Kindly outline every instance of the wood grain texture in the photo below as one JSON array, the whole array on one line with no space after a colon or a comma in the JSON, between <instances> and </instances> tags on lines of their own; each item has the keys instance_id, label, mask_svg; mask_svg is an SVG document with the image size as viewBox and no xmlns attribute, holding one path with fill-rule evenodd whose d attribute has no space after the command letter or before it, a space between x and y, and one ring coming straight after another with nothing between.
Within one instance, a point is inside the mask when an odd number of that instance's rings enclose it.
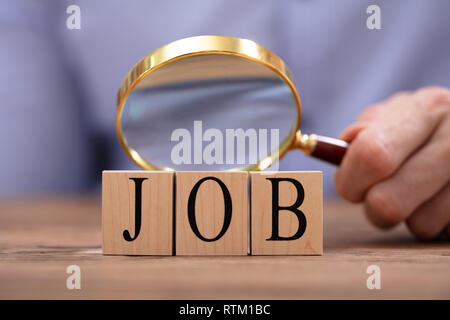
<instances>
[{"instance_id":1,"label":"wood grain texture","mask_svg":"<svg viewBox=\"0 0 450 320\"><path fill-rule=\"evenodd\" d=\"M388 231L375 229L366 221L362 206L350 204L339 199L324 199L324 256L227 256L223 257L141 256L119 256L101 255L101 199L97 195L75 196L60 196L50 195L41 197L0 199L0 299L351 299L450 299L450 242L420 242L412 238L404 224ZM381 290L367 290L366 285L366 268L372 264L380 265L382 275ZM75 264L81 267L81 290L67 290L65 286L67 276L66 267Z\"/></svg>"},{"instance_id":2,"label":"wood grain texture","mask_svg":"<svg viewBox=\"0 0 450 320\"><path fill-rule=\"evenodd\" d=\"M131 171L103 171L102 184L102 245L104 254L143 255L172 255L173 222L173 172ZM129 178L143 178L141 189L141 222L140 231L136 239L135 214L136 202L135 204L136 182ZM127 241L124 236L125 229L129 234L131 241Z\"/></svg>"},{"instance_id":3,"label":"wood grain texture","mask_svg":"<svg viewBox=\"0 0 450 320\"><path fill-rule=\"evenodd\" d=\"M251 172L251 251L251 255L322 255L323 223L322 182L322 172L293 172L281 171L279 172ZM277 237L273 238L273 225L277 225L273 219L273 211L275 211L278 219ZM275 178L290 178L294 181L283 181L269 180ZM297 214L290 209L280 209L283 207L294 207L299 210ZM277 210L273 210L273 201L278 196L278 203L274 203ZM295 236L302 227L304 228L302 233ZM299 182L300 184L296 188L295 181ZM301 221L297 215L306 220ZM293 205L298 203L299 207Z\"/></svg>"},{"instance_id":4,"label":"wood grain texture","mask_svg":"<svg viewBox=\"0 0 450 320\"><path fill-rule=\"evenodd\" d=\"M176 172L176 255L247 255L248 249L248 172ZM229 192L231 200L231 218L228 228L220 239L213 241L206 241L199 238L194 233L188 217L188 206L189 198L194 187L200 180L207 177L219 178ZM215 239L220 233L225 223L225 196L219 183L213 180L206 180L199 185L195 201L195 220L200 235L206 239Z\"/></svg>"}]
</instances>

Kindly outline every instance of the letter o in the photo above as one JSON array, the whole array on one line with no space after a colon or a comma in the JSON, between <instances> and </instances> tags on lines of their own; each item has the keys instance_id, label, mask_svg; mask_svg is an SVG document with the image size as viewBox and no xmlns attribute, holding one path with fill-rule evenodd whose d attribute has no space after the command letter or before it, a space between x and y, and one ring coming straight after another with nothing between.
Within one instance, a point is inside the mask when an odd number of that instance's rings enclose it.
<instances>
[{"instance_id":1,"label":"letter o","mask_svg":"<svg viewBox=\"0 0 450 320\"><path fill-rule=\"evenodd\" d=\"M232 214L232 203L231 196L228 189L224 183L219 179L215 177L210 177L203 178L196 183L191 191L188 201L188 218L190 226L195 235L200 239L207 242L212 242L217 240L221 238L226 232L231 222ZM224 221L223 226L220 232L216 237L212 238L205 238L199 231L196 221L195 210L195 206L197 193L202 183L208 180L211 180L217 182L221 188L223 194L224 200Z\"/></svg>"}]
</instances>

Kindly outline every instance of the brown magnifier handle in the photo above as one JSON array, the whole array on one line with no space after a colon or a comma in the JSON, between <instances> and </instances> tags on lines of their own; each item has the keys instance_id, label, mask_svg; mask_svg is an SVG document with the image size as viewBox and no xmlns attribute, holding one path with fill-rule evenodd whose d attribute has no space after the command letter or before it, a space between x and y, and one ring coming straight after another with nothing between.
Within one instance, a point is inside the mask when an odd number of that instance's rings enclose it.
<instances>
[{"instance_id":1,"label":"brown magnifier handle","mask_svg":"<svg viewBox=\"0 0 450 320\"><path fill-rule=\"evenodd\" d=\"M337 165L340 164L347 150L349 144L342 140L334 138L312 134L309 135L303 134L299 131L297 133L296 146L303 150L307 154L318 159Z\"/></svg>"}]
</instances>

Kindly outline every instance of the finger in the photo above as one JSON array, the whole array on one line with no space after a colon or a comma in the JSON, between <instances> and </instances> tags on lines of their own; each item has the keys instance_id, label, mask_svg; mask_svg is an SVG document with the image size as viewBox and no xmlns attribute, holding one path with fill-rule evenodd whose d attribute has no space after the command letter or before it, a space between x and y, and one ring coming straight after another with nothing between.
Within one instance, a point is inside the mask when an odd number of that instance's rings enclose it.
<instances>
[{"instance_id":1,"label":"finger","mask_svg":"<svg viewBox=\"0 0 450 320\"><path fill-rule=\"evenodd\" d=\"M353 141L360 132L365 129L385 112L385 104L379 103L369 107L362 112L358 118L355 123L346 128L340 135L339 138L345 141L349 142Z\"/></svg>"},{"instance_id":2,"label":"finger","mask_svg":"<svg viewBox=\"0 0 450 320\"><path fill-rule=\"evenodd\" d=\"M357 136L360 132L367 128L367 126L370 124L366 123L362 123L358 122L354 124L353 124L348 127L340 134L339 138L349 143L353 141Z\"/></svg>"},{"instance_id":3,"label":"finger","mask_svg":"<svg viewBox=\"0 0 450 320\"><path fill-rule=\"evenodd\" d=\"M447 138L450 137L450 116L446 117L427 144L409 158L399 169L396 173L389 178L376 184L368 190L365 199L367 213L371 221L382 227L392 226L406 219L419 207L437 194L450 180L450 167L449 163L450 155L450 145ZM446 224L440 226L444 228Z\"/></svg>"},{"instance_id":4,"label":"finger","mask_svg":"<svg viewBox=\"0 0 450 320\"><path fill-rule=\"evenodd\" d=\"M429 89L425 92L419 92L412 95L405 94L388 101L390 112L386 112L374 123L358 134L355 140L351 143L342 163L335 176L335 185L339 194L350 201L357 202L362 201L368 188L380 181L392 175L406 159L412 153L426 141L435 129L443 116L448 110L447 100L450 100L448 90Z\"/></svg>"},{"instance_id":5,"label":"finger","mask_svg":"<svg viewBox=\"0 0 450 320\"><path fill-rule=\"evenodd\" d=\"M419 207L407 220L407 225L411 232L420 239L425 240L432 240L437 238L441 233L446 231L447 235L450 230L450 184L449 184L439 192L436 196Z\"/></svg>"},{"instance_id":6,"label":"finger","mask_svg":"<svg viewBox=\"0 0 450 320\"><path fill-rule=\"evenodd\" d=\"M356 122L363 122L370 123L375 121L382 116L385 112L389 112L389 106L394 102L400 98L407 97L411 96L411 93L406 92L402 92L396 94L385 101L374 104L365 109L358 117Z\"/></svg>"},{"instance_id":7,"label":"finger","mask_svg":"<svg viewBox=\"0 0 450 320\"><path fill-rule=\"evenodd\" d=\"M370 106L363 111L358 117L354 124L350 125L340 134L339 138L345 141L350 142L354 140L358 134L380 118L389 111L389 107L390 107L392 103L401 98L411 96L411 93L407 92L401 92L396 94L385 102L378 103Z\"/></svg>"}]
</instances>

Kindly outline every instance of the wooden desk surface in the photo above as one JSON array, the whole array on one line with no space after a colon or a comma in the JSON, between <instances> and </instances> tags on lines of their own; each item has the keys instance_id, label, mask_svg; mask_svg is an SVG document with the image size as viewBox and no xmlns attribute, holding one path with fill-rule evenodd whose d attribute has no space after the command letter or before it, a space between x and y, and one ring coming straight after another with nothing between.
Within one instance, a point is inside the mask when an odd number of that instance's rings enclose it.
<instances>
[{"instance_id":1,"label":"wooden desk surface","mask_svg":"<svg viewBox=\"0 0 450 320\"><path fill-rule=\"evenodd\" d=\"M336 299L397 298L450 298L450 242L421 243L414 240L403 226L388 232L378 231L366 222L360 206L351 205L338 200L326 202L324 208L324 256L260 257L251 256L239 257L149 257L103 256L101 252L101 220L100 199L96 197L56 198L55 199L0 202L0 298L43 298L76 299L80 298L191 299L293 299L316 298ZM81 267L81 290L66 290L66 267L73 264ZM366 286L366 267L376 263L381 269L381 290L369 290Z\"/></svg>"}]
</instances>

